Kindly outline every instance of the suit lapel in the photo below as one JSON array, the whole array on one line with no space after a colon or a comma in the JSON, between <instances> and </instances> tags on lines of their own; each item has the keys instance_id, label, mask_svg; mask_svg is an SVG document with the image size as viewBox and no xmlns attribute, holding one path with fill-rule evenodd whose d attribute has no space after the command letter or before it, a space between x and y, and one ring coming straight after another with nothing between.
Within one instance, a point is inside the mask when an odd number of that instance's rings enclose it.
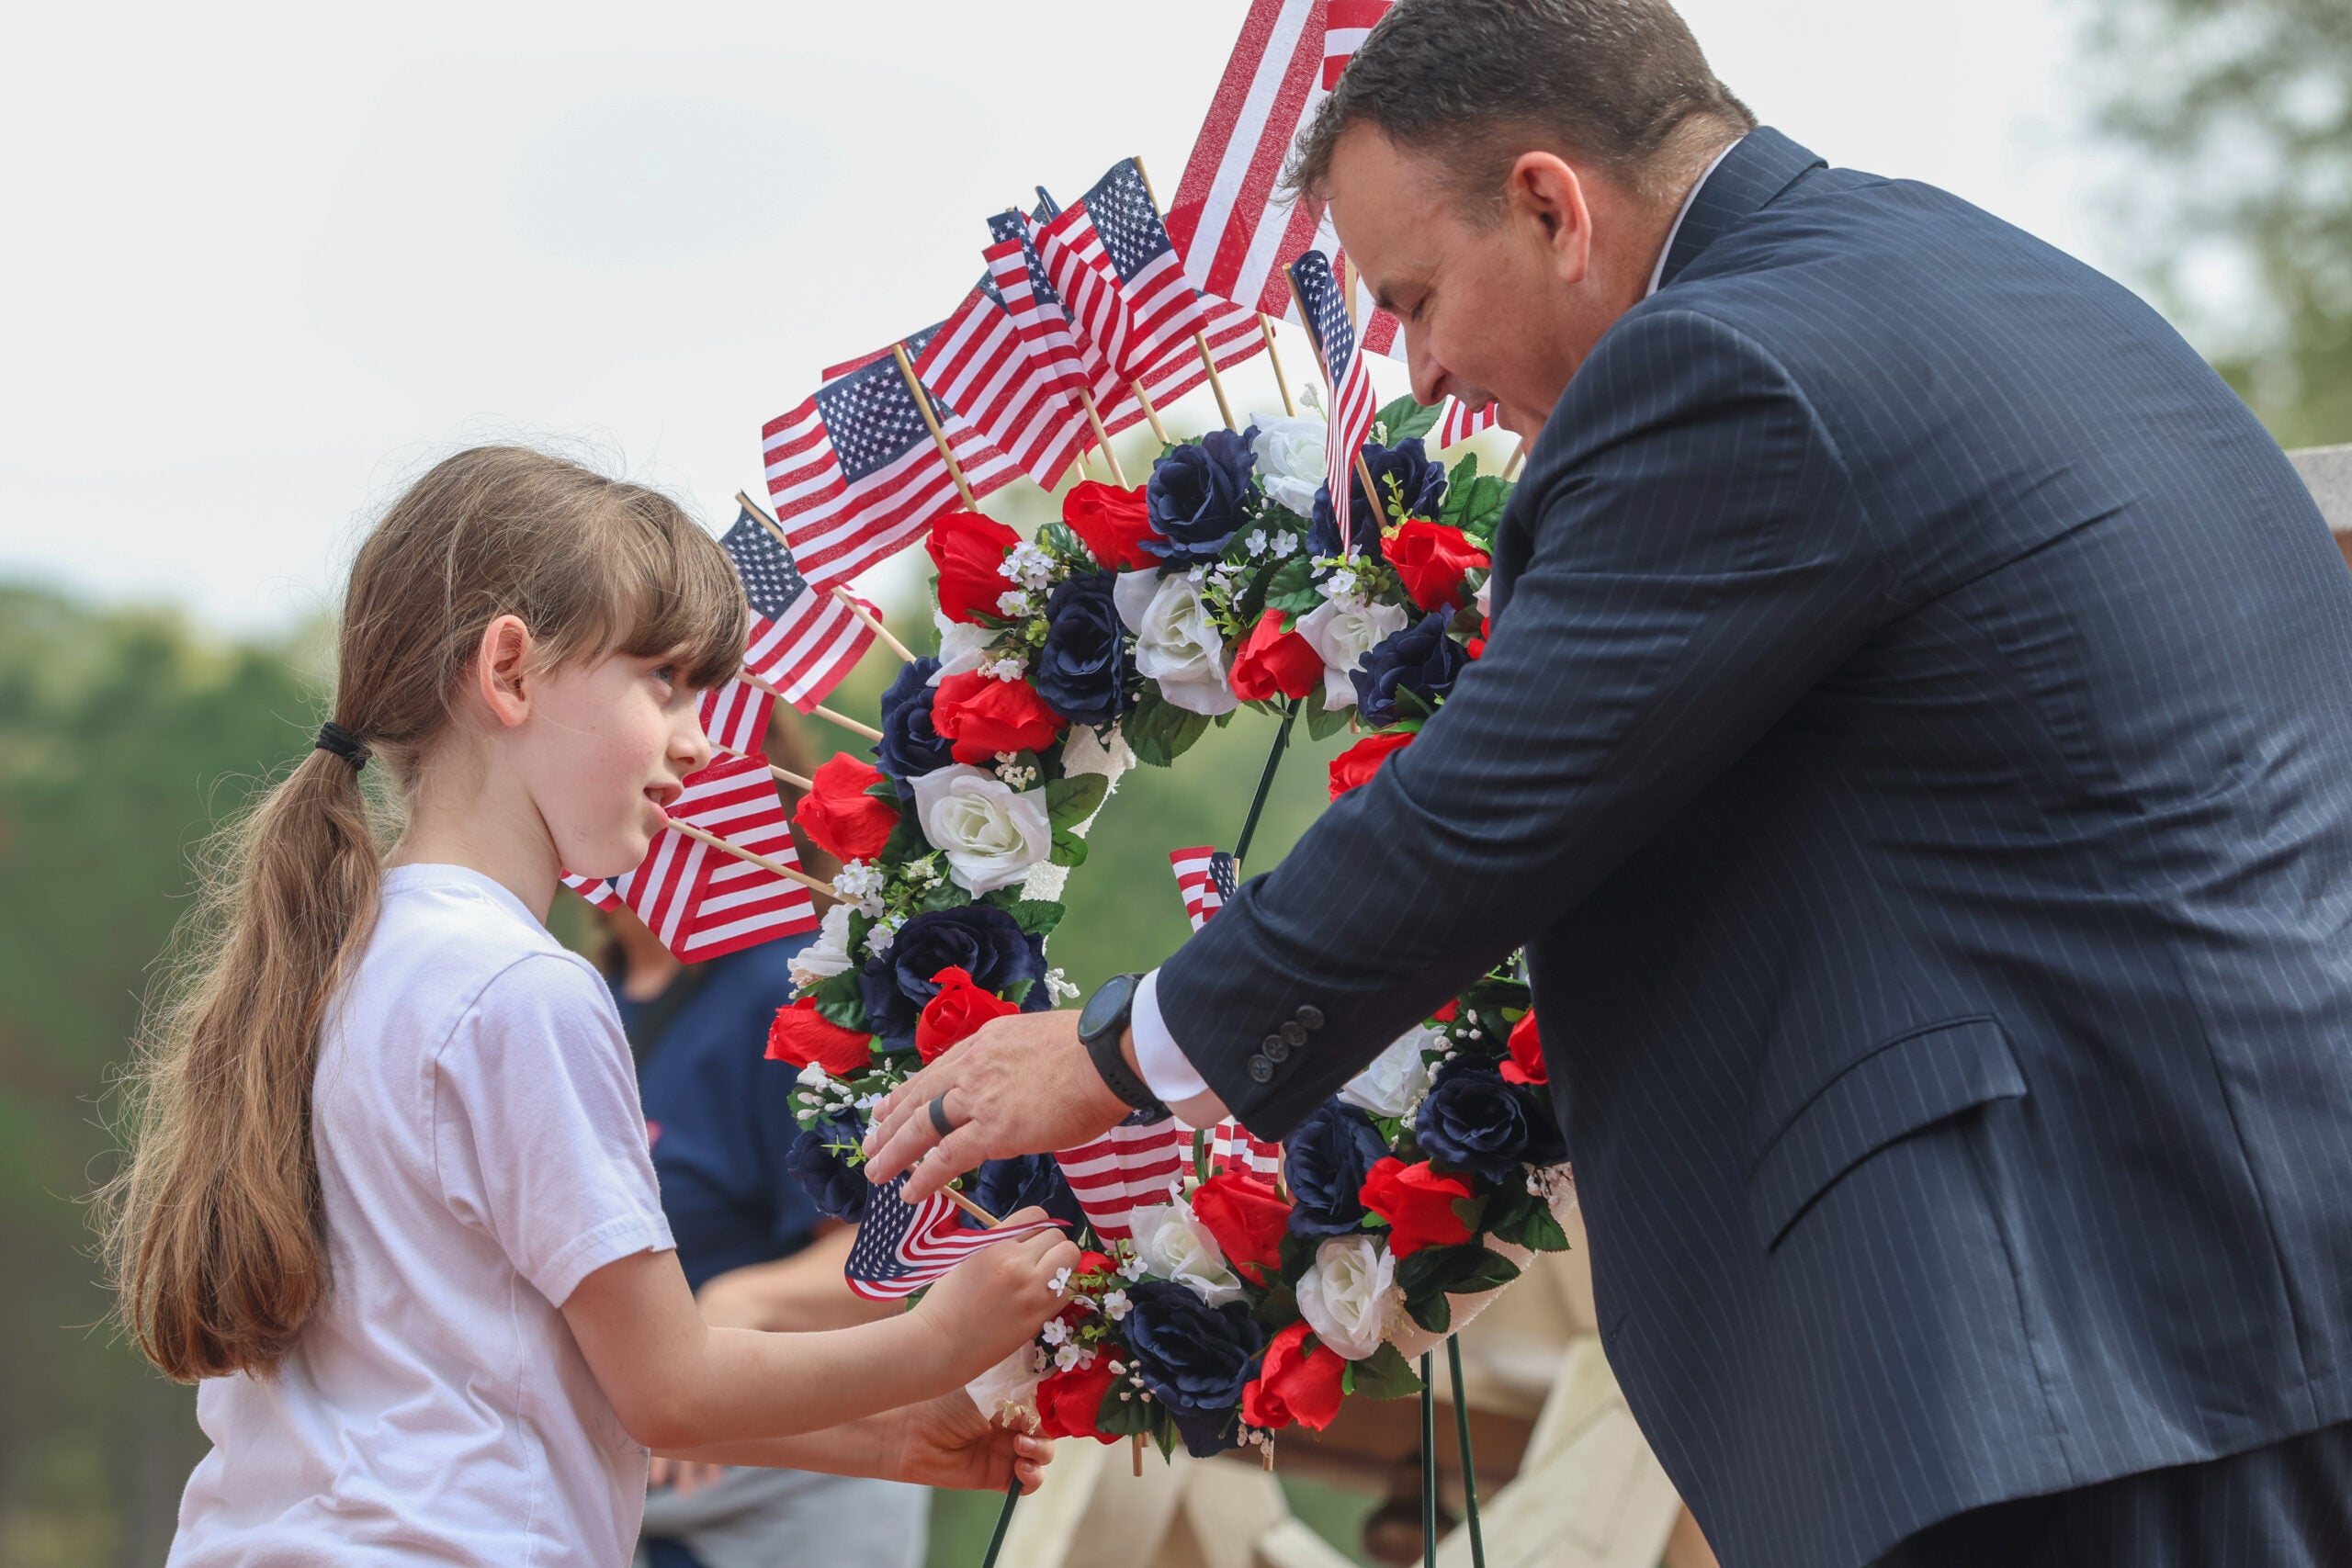
<instances>
[{"instance_id":1,"label":"suit lapel","mask_svg":"<svg viewBox=\"0 0 2352 1568\"><path fill-rule=\"evenodd\" d=\"M1675 237L1659 286L1668 288L1697 257L1739 222L1761 209L1805 173L1826 166L1825 160L1768 126L1747 135L1704 182Z\"/></svg>"}]
</instances>

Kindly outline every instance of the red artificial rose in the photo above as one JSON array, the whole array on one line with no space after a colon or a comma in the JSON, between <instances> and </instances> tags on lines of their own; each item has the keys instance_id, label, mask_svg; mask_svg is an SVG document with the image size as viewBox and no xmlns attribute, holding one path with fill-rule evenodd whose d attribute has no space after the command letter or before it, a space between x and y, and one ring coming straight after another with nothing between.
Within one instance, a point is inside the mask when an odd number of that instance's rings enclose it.
<instances>
[{"instance_id":1,"label":"red artificial rose","mask_svg":"<svg viewBox=\"0 0 2352 1568\"><path fill-rule=\"evenodd\" d=\"M1329 795L1332 800L1371 781L1389 754L1412 743L1417 731L1394 731L1368 736L1333 760L1329 765Z\"/></svg>"},{"instance_id":2,"label":"red artificial rose","mask_svg":"<svg viewBox=\"0 0 2352 1568\"><path fill-rule=\"evenodd\" d=\"M1117 571L1159 567L1159 559L1141 548L1141 540L1159 536L1149 524L1145 487L1123 490L1099 481L1081 480L1065 497L1062 521L1076 533L1100 565Z\"/></svg>"},{"instance_id":3,"label":"red artificial rose","mask_svg":"<svg viewBox=\"0 0 2352 1568\"><path fill-rule=\"evenodd\" d=\"M1284 612L1268 608L1235 655L1229 676L1232 691L1245 701L1266 701L1277 694L1299 699L1322 682L1325 669L1321 655L1297 632L1283 633L1281 626Z\"/></svg>"},{"instance_id":4,"label":"red artificial rose","mask_svg":"<svg viewBox=\"0 0 2352 1568\"><path fill-rule=\"evenodd\" d=\"M1491 616L1482 617L1479 635L1465 641L1465 652L1472 660L1482 659L1491 633Z\"/></svg>"},{"instance_id":5,"label":"red artificial rose","mask_svg":"<svg viewBox=\"0 0 2352 1568\"><path fill-rule=\"evenodd\" d=\"M1548 1083L1548 1071L1542 1049L1535 1014L1531 1009L1512 1030L1508 1042L1510 1056L1500 1066L1500 1074L1508 1082L1527 1085L1544 1085Z\"/></svg>"},{"instance_id":6,"label":"red artificial rose","mask_svg":"<svg viewBox=\"0 0 2352 1568\"><path fill-rule=\"evenodd\" d=\"M1287 1227L1292 1206L1279 1197L1271 1179L1228 1166L1199 1185L1193 1195L1193 1213L1216 1240L1228 1265L1254 1284L1266 1285L1269 1270L1280 1269L1279 1246Z\"/></svg>"},{"instance_id":7,"label":"red artificial rose","mask_svg":"<svg viewBox=\"0 0 2352 1568\"><path fill-rule=\"evenodd\" d=\"M1012 528L974 512L956 511L940 517L933 525L925 546L939 571L937 589L942 612L952 620L975 625L980 615L1001 618L997 604L1001 596L1016 586L999 570L1009 552L1023 540Z\"/></svg>"},{"instance_id":8,"label":"red artificial rose","mask_svg":"<svg viewBox=\"0 0 2352 1568\"><path fill-rule=\"evenodd\" d=\"M1464 578L1469 570L1488 568L1492 563L1488 553L1476 547L1458 527L1420 519L1409 519L1384 536L1383 552L1415 601L1425 611L1462 608L1464 604Z\"/></svg>"},{"instance_id":9,"label":"red artificial rose","mask_svg":"<svg viewBox=\"0 0 2352 1568\"><path fill-rule=\"evenodd\" d=\"M878 857L900 818L897 810L865 791L883 777L879 770L848 752L838 752L815 771L809 792L797 804L795 821L819 847L842 860L871 860Z\"/></svg>"},{"instance_id":10,"label":"red artificial rose","mask_svg":"<svg viewBox=\"0 0 2352 1568\"><path fill-rule=\"evenodd\" d=\"M1472 1197L1467 1180L1460 1176L1439 1176L1426 1161L1408 1166L1394 1156L1377 1161L1366 1177L1358 1195L1365 1207L1389 1221L1389 1251L1400 1259L1427 1246L1456 1245L1470 1240L1472 1232L1453 1205Z\"/></svg>"},{"instance_id":11,"label":"red artificial rose","mask_svg":"<svg viewBox=\"0 0 2352 1568\"><path fill-rule=\"evenodd\" d=\"M1018 1007L977 986L968 973L959 966L949 966L932 977L940 989L920 1012L914 1037L920 1059L927 1065L956 1043L973 1034L988 1021L1019 1012Z\"/></svg>"},{"instance_id":12,"label":"red artificial rose","mask_svg":"<svg viewBox=\"0 0 2352 1568\"><path fill-rule=\"evenodd\" d=\"M870 1034L836 1026L817 1012L814 997L803 998L778 1010L769 1031L765 1057L803 1068L814 1063L836 1077L851 1077L865 1071L871 1066Z\"/></svg>"},{"instance_id":13,"label":"red artificial rose","mask_svg":"<svg viewBox=\"0 0 2352 1568\"><path fill-rule=\"evenodd\" d=\"M968 764L986 764L1001 752L1044 751L1061 735L1065 723L1024 680L1000 681L974 671L942 679L934 694L933 722L938 734L951 741L955 761Z\"/></svg>"},{"instance_id":14,"label":"red artificial rose","mask_svg":"<svg viewBox=\"0 0 2352 1568\"><path fill-rule=\"evenodd\" d=\"M1452 1022L1459 1014L1459 998L1448 1002L1441 1009L1430 1015L1430 1022Z\"/></svg>"},{"instance_id":15,"label":"red artificial rose","mask_svg":"<svg viewBox=\"0 0 2352 1568\"><path fill-rule=\"evenodd\" d=\"M1048 1438L1086 1437L1107 1442L1115 1439L1101 1431L1096 1419L1115 1378L1110 1368L1111 1357L1107 1349L1099 1350L1090 1366L1056 1371L1040 1381L1034 1396L1040 1419L1039 1433Z\"/></svg>"},{"instance_id":16,"label":"red artificial rose","mask_svg":"<svg viewBox=\"0 0 2352 1568\"><path fill-rule=\"evenodd\" d=\"M1306 1346L1310 1328L1305 1322L1294 1322L1278 1333L1266 1348L1261 1376L1242 1389L1242 1416L1250 1425L1273 1430L1295 1421L1320 1431L1328 1427L1340 1406L1347 1363L1338 1353L1322 1345Z\"/></svg>"}]
</instances>

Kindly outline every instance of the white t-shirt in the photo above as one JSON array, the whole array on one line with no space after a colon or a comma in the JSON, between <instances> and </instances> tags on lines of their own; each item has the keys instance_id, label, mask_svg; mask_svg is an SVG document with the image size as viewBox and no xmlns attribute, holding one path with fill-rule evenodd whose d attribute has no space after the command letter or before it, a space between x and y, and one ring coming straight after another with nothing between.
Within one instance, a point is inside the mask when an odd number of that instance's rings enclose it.
<instances>
[{"instance_id":1,"label":"white t-shirt","mask_svg":"<svg viewBox=\"0 0 2352 1568\"><path fill-rule=\"evenodd\" d=\"M628 1049L606 987L591 966L561 947L513 894L479 873L444 864L390 870L368 951L332 1010L314 1085L313 1130L327 1216L332 1289L273 1379L243 1375L203 1382L197 1410L214 1450L195 1469L183 1500L171 1568L415 1562L503 1568L618 1568L628 1561L643 1507L647 1455L624 1432L557 1308L588 1273L632 1253L670 1248Z\"/></svg>"}]
</instances>

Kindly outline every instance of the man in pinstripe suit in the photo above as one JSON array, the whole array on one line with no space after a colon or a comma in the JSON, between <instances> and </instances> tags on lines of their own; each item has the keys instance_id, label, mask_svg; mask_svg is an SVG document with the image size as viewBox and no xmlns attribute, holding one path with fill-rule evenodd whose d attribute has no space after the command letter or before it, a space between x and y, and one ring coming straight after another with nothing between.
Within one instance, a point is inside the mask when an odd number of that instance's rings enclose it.
<instances>
[{"instance_id":1,"label":"man in pinstripe suit","mask_svg":"<svg viewBox=\"0 0 2352 1568\"><path fill-rule=\"evenodd\" d=\"M1294 180L1328 200L1351 257L1405 322L1419 396L1496 394L1514 428L1541 433L1497 544L1488 649L1425 731L1136 990L1122 1057L1084 1072L1068 1014L1006 1020L902 1089L877 1123L878 1179L955 1126L919 1186L989 1156L1069 1145L1123 1114L1123 1064L1195 1122L1227 1105L1258 1134L1279 1136L1444 997L1523 943L1585 1205L1607 1348L1644 1429L1729 1566L2352 1563L2352 581L2285 457L2216 377L2141 301L2084 266L1940 191L1834 168L1753 118L1717 82L1666 0L1403 0L1368 39L1303 145Z\"/></svg>"}]
</instances>

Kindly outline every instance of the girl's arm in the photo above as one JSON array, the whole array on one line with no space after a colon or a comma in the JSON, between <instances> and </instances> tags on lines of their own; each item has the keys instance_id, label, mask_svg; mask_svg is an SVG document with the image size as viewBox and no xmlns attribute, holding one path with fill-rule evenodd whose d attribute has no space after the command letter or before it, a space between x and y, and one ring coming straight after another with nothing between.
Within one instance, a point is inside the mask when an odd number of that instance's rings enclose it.
<instances>
[{"instance_id":1,"label":"girl's arm","mask_svg":"<svg viewBox=\"0 0 2352 1568\"><path fill-rule=\"evenodd\" d=\"M1076 1247L1051 1230L987 1247L933 1285L914 1311L882 1321L816 1333L770 1334L706 1325L673 1251L637 1253L594 1270L564 1301L561 1309L594 1375L631 1438L650 1448L675 1451L812 1433L954 1392L1011 1354L1063 1304L1049 1284L1057 1270L1077 1263Z\"/></svg>"},{"instance_id":2,"label":"girl's arm","mask_svg":"<svg viewBox=\"0 0 2352 1568\"><path fill-rule=\"evenodd\" d=\"M694 1462L786 1468L840 1474L876 1475L939 1487L1002 1491L1017 1472L1024 1492L1035 1489L1053 1448L1049 1438L1003 1430L983 1417L968 1394L959 1389L924 1403L812 1434L684 1450L667 1456Z\"/></svg>"},{"instance_id":3,"label":"girl's arm","mask_svg":"<svg viewBox=\"0 0 2352 1568\"><path fill-rule=\"evenodd\" d=\"M843 1282L843 1267L855 1235L854 1228L844 1226L821 1234L804 1249L786 1258L737 1268L706 1280L696 1296L705 1319L715 1325L775 1331L800 1331L842 1327L899 1314L898 1304L858 1297Z\"/></svg>"}]
</instances>

